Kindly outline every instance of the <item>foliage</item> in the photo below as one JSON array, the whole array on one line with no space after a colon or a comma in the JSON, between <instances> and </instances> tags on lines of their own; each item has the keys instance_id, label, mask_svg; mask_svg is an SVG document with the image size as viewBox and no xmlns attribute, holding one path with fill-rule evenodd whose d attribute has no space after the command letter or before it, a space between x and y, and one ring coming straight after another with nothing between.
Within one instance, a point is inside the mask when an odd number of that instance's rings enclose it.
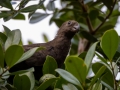
<instances>
[{"instance_id":1,"label":"foliage","mask_svg":"<svg viewBox=\"0 0 120 90\"><path fill-rule=\"evenodd\" d=\"M2 18L5 22L11 19L20 19L24 20L25 18L24 13L28 13L29 22L33 24L42 20L52 14L47 12L48 10L53 12L50 21L51 25L54 21L58 27L65 21L71 19L78 21L81 27L80 30L81 30L72 40L72 45L69 56L65 59L65 67L61 68L62 69L58 68L56 61L51 56L47 56L42 70L43 74L39 81L35 80L33 72L34 72L34 68L29 68L31 69L18 71L11 73L9 72L10 68L17 64L25 60L31 56L39 49L40 51L44 47L37 47L25 52L21 44L21 33L19 29L11 30L7 27L3 25L5 33L0 32L0 89L9 90L44 90L48 88L54 90L120 90L120 80L117 80L116 78L119 72L120 60L119 62L120 52L120 48L119 37L117 33L113 28L114 28L117 22L118 17L120 14L118 6L119 0L109 0L109 4L107 0L60 0L62 8L60 9L56 8L55 3L56 0L50 0L46 7L44 4L45 0L39 0L38 4L32 5L25 7L31 0L21 0L15 9L12 4L16 4L14 0L0 0L0 6L8 9L6 10L2 9L0 13L0 18ZM85 47L86 52L81 53L77 57L77 49L79 46L80 38L88 40L87 47ZM13 84L9 83L8 79L10 75L15 75L13 80ZM95 54L98 57L99 61L93 61ZM45 13L37 12L38 9L44 10ZM47 35L43 35L46 42L48 41ZM105 11L102 11L103 7L107 7Z\"/></svg>"}]
</instances>

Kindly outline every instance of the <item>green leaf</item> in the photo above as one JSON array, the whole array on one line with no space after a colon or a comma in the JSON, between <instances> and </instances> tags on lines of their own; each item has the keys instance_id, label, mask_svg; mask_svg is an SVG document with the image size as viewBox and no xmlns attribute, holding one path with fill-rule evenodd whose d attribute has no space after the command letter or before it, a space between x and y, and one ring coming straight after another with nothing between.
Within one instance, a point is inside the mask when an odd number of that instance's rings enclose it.
<instances>
[{"instance_id":1,"label":"green leaf","mask_svg":"<svg viewBox=\"0 0 120 90\"><path fill-rule=\"evenodd\" d=\"M10 32L7 39L5 43L5 50L11 45L19 44L21 38L21 34L20 30L16 29L18 30L14 30Z\"/></svg>"},{"instance_id":2,"label":"green leaf","mask_svg":"<svg viewBox=\"0 0 120 90\"><path fill-rule=\"evenodd\" d=\"M12 19L24 20L25 20L25 18L24 14L18 14Z\"/></svg>"},{"instance_id":3,"label":"green leaf","mask_svg":"<svg viewBox=\"0 0 120 90\"><path fill-rule=\"evenodd\" d=\"M8 90L17 90L13 85L7 84L6 87Z\"/></svg>"},{"instance_id":4,"label":"green leaf","mask_svg":"<svg viewBox=\"0 0 120 90\"><path fill-rule=\"evenodd\" d=\"M47 9L51 11L54 11L55 10L55 6L54 1L49 1L49 3L47 5Z\"/></svg>"},{"instance_id":5,"label":"green leaf","mask_svg":"<svg viewBox=\"0 0 120 90\"><path fill-rule=\"evenodd\" d=\"M0 67L3 68L4 68L4 52L2 46L0 44Z\"/></svg>"},{"instance_id":6,"label":"green leaf","mask_svg":"<svg viewBox=\"0 0 120 90\"><path fill-rule=\"evenodd\" d=\"M99 80L98 82L94 84L92 90L102 90L102 85Z\"/></svg>"},{"instance_id":7,"label":"green leaf","mask_svg":"<svg viewBox=\"0 0 120 90\"><path fill-rule=\"evenodd\" d=\"M13 84L17 89L18 90L33 90L34 84L35 86L35 81L34 76L32 72L28 72L23 74L17 75L16 74L13 80Z\"/></svg>"},{"instance_id":8,"label":"green leaf","mask_svg":"<svg viewBox=\"0 0 120 90\"><path fill-rule=\"evenodd\" d=\"M30 12L34 11L39 8L39 5L32 5L27 7L26 7L22 9L21 8L21 12Z\"/></svg>"},{"instance_id":9,"label":"green leaf","mask_svg":"<svg viewBox=\"0 0 120 90\"><path fill-rule=\"evenodd\" d=\"M22 55L24 51L22 47L18 45L13 45L9 47L6 51L5 55L5 59L7 66L9 66L10 69L14 64L15 66L15 64L19 59Z\"/></svg>"},{"instance_id":10,"label":"green leaf","mask_svg":"<svg viewBox=\"0 0 120 90\"><path fill-rule=\"evenodd\" d=\"M8 8L12 10L13 10L12 4L11 4L10 0L0 0L0 6Z\"/></svg>"},{"instance_id":11,"label":"green leaf","mask_svg":"<svg viewBox=\"0 0 120 90\"><path fill-rule=\"evenodd\" d=\"M114 81L113 76L110 71L107 70L106 72L101 79L102 79L102 84L104 85L111 90L115 90L113 89L114 87Z\"/></svg>"},{"instance_id":12,"label":"green leaf","mask_svg":"<svg viewBox=\"0 0 120 90\"><path fill-rule=\"evenodd\" d=\"M9 28L3 25L4 30L7 36L8 36L11 31Z\"/></svg>"},{"instance_id":13,"label":"green leaf","mask_svg":"<svg viewBox=\"0 0 120 90\"><path fill-rule=\"evenodd\" d=\"M102 37L101 44L100 42L101 46L101 47L104 52L109 59L110 60L112 60L114 55L115 55L116 52L118 47L119 39L117 32L115 30L111 29L111 30L106 31Z\"/></svg>"},{"instance_id":14,"label":"green leaf","mask_svg":"<svg viewBox=\"0 0 120 90\"><path fill-rule=\"evenodd\" d=\"M69 72L62 69L56 69L55 71L60 74L61 77L65 79L65 80L69 82L82 88L81 84L80 84L79 80L70 73Z\"/></svg>"},{"instance_id":15,"label":"green leaf","mask_svg":"<svg viewBox=\"0 0 120 90\"><path fill-rule=\"evenodd\" d=\"M64 90L79 90L72 84L68 83L68 84L65 85L65 84L62 85L63 89Z\"/></svg>"},{"instance_id":16,"label":"green leaf","mask_svg":"<svg viewBox=\"0 0 120 90\"><path fill-rule=\"evenodd\" d=\"M33 67L31 68L26 70L22 70L10 73L9 75L15 75L22 74L28 72L34 72L34 68Z\"/></svg>"},{"instance_id":17,"label":"green leaf","mask_svg":"<svg viewBox=\"0 0 120 90\"><path fill-rule=\"evenodd\" d=\"M58 67L57 64L56 60L52 57L51 56L47 56L43 66L43 74L49 74L47 73L55 75L56 74L55 69Z\"/></svg>"},{"instance_id":18,"label":"green leaf","mask_svg":"<svg viewBox=\"0 0 120 90\"><path fill-rule=\"evenodd\" d=\"M96 47L98 43L99 42L95 42L89 49L85 58L85 63L87 67L87 74L89 72L90 66L94 56Z\"/></svg>"},{"instance_id":19,"label":"green leaf","mask_svg":"<svg viewBox=\"0 0 120 90\"><path fill-rule=\"evenodd\" d=\"M46 90L46 88L47 88L59 78L56 78L54 75L50 74L46 74L40 78L40 83L43 83L35 90Z\"/></svg>"},{"instance_id":20,"label":"green leaf","mask_svg":"<svg viewBox=\"0 0 120 90\"><path fill-rule=\"evenodd\" d=\"M15 64L17 64L29 58L38 50L43 50L45 48L43 47L36 47L34 48L33 48L24 53L20 58Z\"/></svg>"},{"instance_id":21,"label":"green leaf","mask_svg":"<svg viewBox=\"0 0 120 90\"><path fill-rule=\"evenodd\" d=\"M101 75L105 72L106 68L107 67L103 66L96 72L98 73L95 73L95 75L90 84L90 86L94 86L93 85L96 81L97 79L101 77ZM91 68L97 68L95 66Z\"/></svg>"},{"instance_id":22,"label":"green leaf","mask_svg":"<svg viewBox=\"0 0 120 90\"><path fill-rule=\"evenodd\" d=\"M96 42L97 40L95 37L88 32L86 31L82 31L81 30L80 35L83 35L81 36L85 38L91 42Z\"/></svg>"},{"instance_id":23,"label":"green leaf","mask_svg":"<svg viewBox=\"0 0 120 90\"><path fill-rule=\"evenodd\" d=\"M111 90L112 87L113 89L114 87L114 80L112 72L106 67L106 69L103 75L101 75L103 76L99 78L102 80L102 84L103 84L108 88L110 88L110 89ZM96 64L95 62L92 66L92 69L95 74L96 76L96 74L101 67L103 67L103 64L102 64L98 62Z\"/></svg>"},{"instance_id":24,"label":"green leaf","mask_svg":"<svg viewBox=\"0 0 120 90\"><path fill-rule=\"evenodd\" d=\"M0 13L0 18L6 17L10 15L6 13Z\"/></svg>"},{"instance_id":25,"label":"green leaf","mask_svg":"<svg viewBox=\"0 0 120 90\"><path fill-rule=\"evenodd\" d=\"M36 23L42 20L48 16L50 14L42 13L34 13L31 18L30 21L31 24Z\"/></svg>"},{"instance_id":26,"label":"green leaf","mask_svg":"<svg viewBox=\"0 0 120 90\"><path fill-rule=\"evenodd\" d=\"M87 68L84 62L81 58L72 56L68 56L70 57L67 57L65 61L65 65L67 70L68 71L76 77L76 78L80 81L78 82L85 83L85 81L87 74Z\"/></svg>"},{"instance_id":27,"label":"green leaf","mask_svg":"<svg viewBox=\"0 0 120 90\"><path fill-rule=\"evenodd\" d=\"M0 32L0 43L3 47L5 43L5 42L7 38L7 36L3 33Z\"/></svg>"},{"instance_id":28,"label":"green leaf","mask_svg":"<svg viewBox=\"0 0 120 90\"><path fill-rule=\"evenodd\" d=\"M100 0L102 1L104 5L106 5L109 10L111 10L113 6L113 0L109 0L109 2L108 4L108 0Z\"/></svg>"},{"instance_id":29,"label":"green leaf","mask_svg":"<svg viewBox=\"0 0 120 90\"><path fill-rule=\"evenodd\" d=\"M43 38L45 42L48 42L49 41L47 35L45 34L43 34Z\"/></svg>"}]
</instances>

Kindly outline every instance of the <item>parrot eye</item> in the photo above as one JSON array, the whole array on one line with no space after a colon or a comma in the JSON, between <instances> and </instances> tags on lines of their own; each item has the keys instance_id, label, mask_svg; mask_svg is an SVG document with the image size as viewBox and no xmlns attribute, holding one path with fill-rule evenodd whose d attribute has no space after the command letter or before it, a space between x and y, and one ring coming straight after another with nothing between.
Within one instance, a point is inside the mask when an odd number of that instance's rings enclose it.
<instances>
[{"instance_id":1,"label":"parrot eye","mask_svg":"<svg viewBox=\"0 0 120 90\"><path fill-rule=\"evenodd\" d=\"M68 25L71 25L73 23L70 21L69 20Z\"/></svg>"}]
</instances>

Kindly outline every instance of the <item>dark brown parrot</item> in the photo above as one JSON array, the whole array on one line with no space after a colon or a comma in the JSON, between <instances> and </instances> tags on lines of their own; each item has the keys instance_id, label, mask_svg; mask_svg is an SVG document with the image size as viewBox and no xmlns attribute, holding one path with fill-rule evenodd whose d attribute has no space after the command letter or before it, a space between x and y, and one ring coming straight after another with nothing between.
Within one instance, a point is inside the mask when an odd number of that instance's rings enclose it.
<instances>
[{"instance_id":1,"label":"dark brown parrot","mask_svg":"<svg viewBox=\"0 0 120 90\"><path fill-rule=\"evenodd\" d=\"M64 22L58 31L57 34L53 40L46 43L40 43L36 44L26 45L23 46L25 51L25 52L32 48L37 47L38 47L42 46L46 48L46 49L38 51L31 57L28 59L14 66L10 69L10 72L14 72L15 71L27 69L31 67L34 67L35 69L35 70L34 74L36 79L39 79L41 75L42 66L45 61L47 55L50 55L51 56L57 61L58 67L61 67L62 63L63 64L66 57L69 51L71 43L71 40L75 34L79 31L80 26L79 23L73 20L68 20L70 21L66 21L65 24Z\"/></svg>"}]
</instances>

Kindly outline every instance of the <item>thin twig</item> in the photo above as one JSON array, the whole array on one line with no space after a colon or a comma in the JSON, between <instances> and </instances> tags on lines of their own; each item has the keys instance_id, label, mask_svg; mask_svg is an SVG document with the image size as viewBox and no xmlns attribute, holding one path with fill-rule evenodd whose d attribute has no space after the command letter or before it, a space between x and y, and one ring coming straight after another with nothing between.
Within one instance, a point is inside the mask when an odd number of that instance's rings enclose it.
<instances>
[{"instance_id":1,"label":"thin twig","mask_svg":"<svg viewBox=\"0 0 120 90\"><path fill-rule=\"evenodd\" d=\"M93 29L91 21L88 15L86 18L86 20L87 24L90 31L91 34L93 31ZM83 0L79 0L80 5L81 4L83 11L84 12L88 13L86 12L88 12Z\"/></svg>"},{"instance_id":2,"label":"thin twig","mask_svg":"<svg viewBox=\"0 0 120 90\"><path fill-rule=\"evenodd\" d=\"M101 27L106 21L110 16L112 13L114 8L117 1L118 0L115 0L111 9L109 13L105 18L103 22L94 30L93 34L95 34Z\"/></svg>"}]
</instances>

